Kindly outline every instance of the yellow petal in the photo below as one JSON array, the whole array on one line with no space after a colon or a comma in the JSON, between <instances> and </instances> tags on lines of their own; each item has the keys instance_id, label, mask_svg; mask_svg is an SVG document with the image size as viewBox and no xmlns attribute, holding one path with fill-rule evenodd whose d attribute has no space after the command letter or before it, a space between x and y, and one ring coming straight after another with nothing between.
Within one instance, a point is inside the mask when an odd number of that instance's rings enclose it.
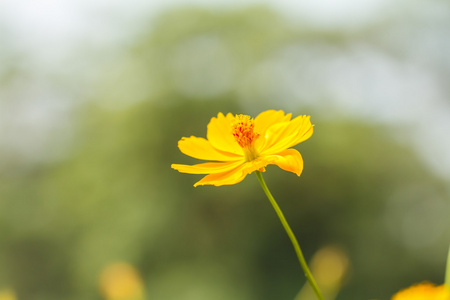
<instances>
[{"instance_id":1,"label":"yellow petal","mask_svg":"<svg viewBox=\"0 0 450 300\"><path fill-rule=\"evenodd\" d=\"M291 117L291 114L287 114L286 116L282 110L277 111L273 110L269 110L259 114L255 119L254 121L255 125L255 132L263 136L265 135L267 129L274 124L289 121Z\"/></svg>"},{"instance_id":2,"label":"yellow petal","mask_svg":"<svg viewBox=\"0 0 450 300\"><path fill-rule=\"evenodd\" d=\"M229 185L237 183L241 181L249 174L257 170L265 172L264 167L271 163L273 163L277 158L275 156L267 158L260 158L249 162L243 163L239 166L229 171L220 173L211 174L206 176L193 186L204 185L213 185L218 186L225 185Z\"/></svg>"},{"instance_id":3,"label":"yellow petal","mask_svg":"<svg viewBox=\"0 0 450 300\"><path fill-rule=\"evenodd\" d=\"M271 147L277 147L277 150L283 142L283 146L288 143L285 142L286 138L292 136L295 128L292 125L292 121L288 121L290 122L286 122L278 123L273 125L266 131L265 138L265 142L262 151L265 155ZM280 151L270 151L271 154L275 153ZM285 147L283 150L288 148Z\"/></svg>"},{"instance_id":4,"label":"yellow petal","mask_svg":"<svg viewBox=\"0 0 450 300\"><path fill-rule=\"evenodd\" d=\"M237 167L238 166L243 164L245 162L242 160L240 161L223 162L217 163L212 163L212 162L193 165L172 164L171 167L183 173L196 174L204 174L221 173L226 172Z\"/></svg>"},{"instance_id":5,"label":"yellow petal","mask_svg":"<svg viewBox=\"0 0 450 300\"><path fill-rule=\"evenodd\" d=\"M423 283L417 284L405 289L400 291L394 295L391 299L394 300L446 300L450 299L450 288L444 284L445 285L436 286L430 283Z\"/></svg>"},{"instance_id":6,"label":"yellow petal","mask_svg":"<svg viewBox=\"0 0 450 300\"><path fill-rule=\"evenodd\" d=\"M255 147L260 153L264 148L266 141L266 132L268 128L275 124L286 122L290 120L292 114L285 115L282 110L277 111L273 110L269 110L259 114L255 119L255 132L259 134L259 138L255 142Z\"/></svg>"},{"instance_id":7,"label":"yellow petal","mask_svg":"<svg viewBox=\"0 0 450 300\"><path fill-rule=\"evenodd\" d=\"M178 146L181 152L187 155L195 158L204 160L223 161L234 161L240 158L238 155L218 150L214 148L208 140L201 138L192 136L188 138L183 138L178 142Z\"/></svg>"},{"instance_id":8,"label":"yellow petal","mask_svg":"<svg viewBox=\"0 0 450 300\"><path fill-rule=\"evenodd\" d=\"M207 138L213 147L219 150L242 156L244 155L242 149L236 141L232 134L232 124L235 118L230 112L225 116L220 112L217 117L213 117L207 127Z\"/></svg>"},{"instance_id":9,"label":"yellow petal","mask_svg":"<svg viewBox=\"0 0 450 300\"><path fill-rule=\"evenodd\" d=\"M293 149L287 149L275 155L270 155L269 158L274 158L274 164L278 165L280 168L286 171L292 172L300 176L302 172L303 168L303 160L300 154L297 150Z\"/></svg>"},{"instance_id":10,"label":"yellow petal","mask_svg":"<svg viewBox=\"0 0 450 300\"><path fill-rule=\"evenodd\" d=\"M259 170L263 172L265 172L265 167L270 164L274 164L277 158L274 156L268 157L270 156L265 156L267 157L260 157L252 161L246 162L245 166L244 167L244 173L245 171L248 175L249 174L257 170Z\"/></svg>"},{"instance_id":11,"label":"yellow petal","mask_svg":"<svg viewBox=\"0 0 450 300\"><path fill-rule=\"evenodd\" d=\"M300 143L306 140L311 137L313 133L313 129L314 125L312 125L310 120L310 116L302 116L301 120L301 124L299 126L299 130L296 137L289 148Z\"/></svg>"},{"instance_id":12,"label":"yellow petal","mask_svg":"<svg viewBox=\"0 0 450 300\"><path fill-rule=\"evenodd\" d=\"M311 125L310 118L309 116L300 116L288 122L280 123L273 125L267 130L266 135L266 141L261 152L264 155L275 154L287 149L307 139L312 135L313 131L313 125Z\"/></svg>"},{"instance_id":13,"label":"yellow petal","mask_svg":"<svg viewBox=\"0 0 450 300\"><path fill-rule=\"evenodd\" d=\"M194 184L194 187L201 185L212 185L216 186L229 185L235 184L240 182L246 177L247 173L243 172L244 164L243 164L235 168L226 172L210 174L202 178L201 180Z\"/></svg>"}]
</instances>

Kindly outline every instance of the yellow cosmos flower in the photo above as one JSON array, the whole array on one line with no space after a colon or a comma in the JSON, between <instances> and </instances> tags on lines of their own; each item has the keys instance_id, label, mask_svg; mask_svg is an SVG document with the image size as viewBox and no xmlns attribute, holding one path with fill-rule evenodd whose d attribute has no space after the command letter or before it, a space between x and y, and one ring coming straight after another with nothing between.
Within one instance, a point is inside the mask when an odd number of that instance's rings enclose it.
<instances>
[{"instance_id":1,"label":"yellow cosmos flower","mask_svg":"<svg viewBox=\"0 0 450 300\"><path fill-rule=\"evenodd\" d=\"M144 300L144 287L142 279L137 270L130 264L122 262L118 262L107 265L100 275L100 290L106 300Z\"/></svg>"},{"instance_id":2,"label":"yellow cosmos flower","mask_svg":"<svg viewBox=\"0 0 450 300\"><path fill-rule=\"evenodd\" d=\"M436 286L430 283L422 283L420 284L414 285L406 289L400 291L393 296L391 300L450 300L450 287L444 285Z\"/></svg>"},{"instance_id":3,"label":"yellow cosmos flower","mask_svg":"<svg viewBox=\"0 0 450 300\"><path fill-rule=\"evenodd\" d=\"M16 295L14 291L10 289L2 289L4 290L0 290L0 300L17 300L17 299Z\"/></svg>"},{"instance_id":4,"label":"yellow cosmos flower","mask_svg":"<svg viewBox=\"0 0 450 300\"><path fill-rule=\"evenodd\" d=\"M230 112L226 116L221 113L211 119L207 127L207 139L192 136L188 138L182 138L178 143L178 147L184 154L198 159L214 161L195 165L172 164L171 167L183 173L198 174L209 174L193 185L213 185L218 186L235 184L243 180L249 174L257 170L264 171L266 166L270 164L278 165L281 169L292 172L300 176L303 169L303 161L299 151L290 148L308 139L313 134L313 127L308 116L301 116L291 119L292 115L279 111L270 110L261 113L254 120L246 115L239 115L233 116Z\"/></svg>"}]
</instances>

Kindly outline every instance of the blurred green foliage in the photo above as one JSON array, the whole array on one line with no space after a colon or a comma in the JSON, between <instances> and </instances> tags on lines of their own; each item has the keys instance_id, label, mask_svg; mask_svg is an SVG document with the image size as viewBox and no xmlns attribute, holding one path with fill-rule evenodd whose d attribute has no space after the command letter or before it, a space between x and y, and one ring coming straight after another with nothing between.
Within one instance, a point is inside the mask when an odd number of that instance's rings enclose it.
<instances>
[{"instance_id":1,"label":"blurred green foliage","mask_svg":"<svg viewBox=\"0 0 450 300\"><path fill-rule=\"evenodd\" d=\"M295 41L337 43L345 43L345 38L296 29L267 8L257 7L241 11L219 12L197 9L185 9L166 13L136 36L136 41L97 83L98 96L77 109L76 137L67 157L55 162L35 165L22 172L14 172L14 163L0 176L0 283L15 288L19 299L101 299L98 289L98 277L104 265L116 261L128 261L139 269L145 281L148 299L218 300L225 299L293 299L305 281L289 241L253 174L236 186L192 188L201 175L180 174L169 167L171 163L196 163L178 151L176 142L183 136L206 136L206 125L218 112L247 113L254 115L263 110L284 108L275 100L256 95L250 105L240 102L239 85L248 71L268 56ZM312 138L298 146L306 164L301 178L270 165L264 177L297 236L307 259L323 246L336 243L348 253L352 268L337 299L388 299L395 291L414 282L426 280L438 283L442 281L447 242L444 232L426 246L411 249L402 239L404 215L419 203L427 203L429 196L448 201L449 195L444 182L430 173L412 150L394 138L394 129L340 118L330 119L329 115L302 103L293 103L294 115L310 113L316 130ZM397 199L403 206L389 214L389 208ZM436 219L439 224L448 227L449 222ZM231 57L229 62L214 61ZM408 195L417 200L408 203Z\"/></svg>"}]
</instances>

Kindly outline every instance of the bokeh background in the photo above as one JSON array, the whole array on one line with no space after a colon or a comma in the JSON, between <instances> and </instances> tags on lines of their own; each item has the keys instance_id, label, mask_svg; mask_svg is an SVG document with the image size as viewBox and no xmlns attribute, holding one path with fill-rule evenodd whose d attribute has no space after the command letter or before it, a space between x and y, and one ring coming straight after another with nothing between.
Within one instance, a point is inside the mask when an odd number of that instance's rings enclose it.
<instances>
[{"instance_id":1,"label":"bokeh background","mask_svg":"<svg viewBox=\"0 0 450 300\"><path fill-rule=\"evenodd\" d=\"M294 299L305 282L292 247L273 210L253 175L234 186L192 188L202 176L181 174L169 168L171 163L195 163L177 150L177 141L184 136L206 136L206 125L219 111L255 115L267 109L280 109L297 115L310 114L316 129L311 139L297 146L306 163L301 178L271 165L264 176L299 240L308 262L319 252L332 263L313 268L325 288L327 274L337 274L330 288L338 300L387 299L400 289L425 280L442 284L450 236L450 2L444 0L244 1L91 1L4 1L0 2L0 298L25 300L82 299L217 300L234 299L251 300ZM296 299L315 299L303 290Z\"/></svg>"}]
</instances>

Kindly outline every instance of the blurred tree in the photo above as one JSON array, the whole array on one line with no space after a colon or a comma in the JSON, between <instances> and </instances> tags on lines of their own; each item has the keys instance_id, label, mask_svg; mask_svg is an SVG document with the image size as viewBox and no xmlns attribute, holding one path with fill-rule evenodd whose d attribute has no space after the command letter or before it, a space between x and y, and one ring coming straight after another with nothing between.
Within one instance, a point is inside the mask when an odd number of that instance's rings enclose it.
<instances>
[{"instance_id":1,"label":"blurred tree","mask_svg":"<svg viewBox=\"0 0 450 300\"><path fill-rule=\"evenodd\" d=\"M293 299L305 281L297 264L295 255L273 211L252 175L237 186L192 188L200 176L180 174L170 168L170 163L192 163L196 162L178 152L177 141L184 136L206 136L206 123L219 112L248 113L260 112L269 102L274 110L283 107L274 99L255 99L250 109L241 100L241 83L256 65L295 41L341 42L338 37L294 29L276 14L266 8L256 7L240 11L216 12L199 9L183 9L164 14L136 37L137 43L125 51L122 60L104 70L105 76L97 83L98 96L80 108L75 143L66 159L50 164L37 165L29 171L12 176L5 172L0 175L0 279L16 289L19 299L101 299L97 289L98 278L103 267L114 261L127 261L137 266L145 281L148 299L218 299ZM392 129L350 120L331 120L319 111L301 103L295 103L293 114L311 114L316 127L312 138L298 147L305 160L305 170L300 178L272 167L267 168L266 180L291 224L308 259L323 245L337 244L349 253L352 269L339 299L387 298L400 288L425 279L440 283L446 249L439 249L448 242L443 231L414 251L407 251L411 233L406 227L396 231L405 219L415 215L423 202L435 205L442 203L426 197L448 200L449 196L444 184L424 167L413 151L393 138ZM417 219L425 228L434 228L434 222L448 229L448 220L442 222L432 210L423 220ZM412 187L424 190L411 205L403 192ZM442 253L442 259L417 259L417 255L434 255ZM403 210L390 209L393 201L401 201Z\"/></svg>"}]
</instances>

